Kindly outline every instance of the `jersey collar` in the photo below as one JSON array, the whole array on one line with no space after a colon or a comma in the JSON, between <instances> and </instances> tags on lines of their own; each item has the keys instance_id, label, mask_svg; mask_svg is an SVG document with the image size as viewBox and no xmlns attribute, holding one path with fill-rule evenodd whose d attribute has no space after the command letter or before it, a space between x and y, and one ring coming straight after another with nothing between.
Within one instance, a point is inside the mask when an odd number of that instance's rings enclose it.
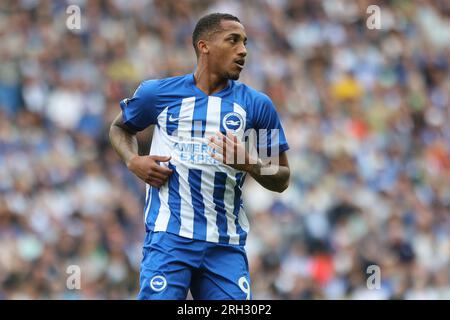
<instances>
[{"instance_id":1,"label":"jersey collar","mask_svg":"<svg viewBox=\"0 0 450 320\"><path fill-rule=\"evenodd\" d=\"M221 90L217 92L210 95L208 95L199 88L197 87L195 82L194 73L190 73L186 77L188 85L196 92L204 96L212 96L223 97L229 93L230 92L234 82L233 81L229 79L226 87Z\"/></svg>"}]
</instances>

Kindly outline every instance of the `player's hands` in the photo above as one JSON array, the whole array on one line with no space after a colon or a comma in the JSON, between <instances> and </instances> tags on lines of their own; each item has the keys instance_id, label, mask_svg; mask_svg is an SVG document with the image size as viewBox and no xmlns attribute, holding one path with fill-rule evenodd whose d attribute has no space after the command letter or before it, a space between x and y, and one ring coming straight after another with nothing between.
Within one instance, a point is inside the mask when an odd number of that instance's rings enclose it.
<instances>
[{"instance_id":1,"label":"player's hands","mask_svg":"<svg viewBox=\"0 0 450 320\"><path fill-rule=\"evenodd\" d=\"M173 170L159 164L161 162L167 162L172 158L169 156L137 156L137 155L130 159L127 165L128 169L132 172L139 178L150 185L154 187L160 188L167 180L173 172Z\"/></svg>"},{"instance_id":2,"label":"player's hands","mask_svg":"<svg viewBox=\"0 0 450 320\"><path fill-rule=\"evenodd\" d=\"M212 136L208 138L208 145L212 148L213 152L208 151L209 155L216 160L230 166L237 170L243 171L250 172L255 164L257 164L257 158L250 157L249 153L246 151L245 146L238 138L229 131L224 136L221 132L217 132L216 135Z\"/></svg>"}]
</instances>

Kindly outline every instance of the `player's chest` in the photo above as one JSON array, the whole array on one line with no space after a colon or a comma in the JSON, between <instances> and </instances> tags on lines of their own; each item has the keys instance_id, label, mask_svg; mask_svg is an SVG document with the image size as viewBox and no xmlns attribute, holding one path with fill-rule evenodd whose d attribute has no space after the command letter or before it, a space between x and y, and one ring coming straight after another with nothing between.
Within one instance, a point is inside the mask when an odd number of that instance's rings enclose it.
<instances>
[{"instance_id":1,"label":"player's chest","mask_svg":"<svg viewBox=\"0 0 450 320\"><path fill-rule=\"evenodd\" d=\"M247 113L244 107L233 101L214 96L197 97L193 96L179 99L170 102L163 106L158 121L159 126L165 129L168 135L183 135L195 137L199 137L207 135L211 135L218 131L224 132L229 131L242 135L246 127Z\"/></svg>"}]
</instances>

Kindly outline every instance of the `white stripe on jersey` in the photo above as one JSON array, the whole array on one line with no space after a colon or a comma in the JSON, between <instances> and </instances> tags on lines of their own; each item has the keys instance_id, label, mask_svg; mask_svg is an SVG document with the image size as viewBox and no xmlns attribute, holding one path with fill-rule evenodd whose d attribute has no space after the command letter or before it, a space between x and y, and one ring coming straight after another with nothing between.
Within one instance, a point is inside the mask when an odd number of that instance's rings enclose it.
<instances>
[{"instance_id":1,"label":"white stripe on jersey","mask_svg":"<svg viewBox=\"0 0 450 320\"><path fill-rule=\"evenodd\" d=\"M152 198L150 185L146 183L146 198L145 203L147 203L147 207L144 216L144 224L146 224L147 218L151 204ZM148 198L148 202L147 200Z\"/></svg>"},{"instance_id":2,"label":"white stripe on jersey","mask_svg":"<svg viewBox=\"0 0 450 320\"><path fill-rule=\"evenodd\" d=\"M250 228L249 224L248 219L242 207L240 207L238 217L238 222L242 229L243 230L248 234Z\"/></svg>"},{"instance_id":3,"label":"white stripe on jersey","mask_svg":"<svg viewBox=\"0 0 450 320\"><path fill-rule=\"evenodd\" d=\"M217 242L219 241L219 234L218 227L216 223L217 217L217 213L215 210L213 195L214 191L214 172L210 172L209 170L205 170L202 174L206 177L202 183L203 188L203 199L205 206L205 216L207 221L206 236L206 241ZM209 96L208 99L207 112L207 116L205 128L205 138L213 135L220 130L221 112L221 97ZM211 183L204 183L207 181L211 181Z\"/></svg>"},{"instance_id":4,"label":"white stripe on jersey","mask_svg":"<svg viewBox=\"0 0 450 320\"><path fill-rule=\"evenodd\" d=\"M177 130L178 136L189 139L191 138L192 122L195 103L196 97L189 97L182 100L182 101L178 118L179 118L179 122Z\"/></svg>"},{"instance_id":5,"label":"white stripe on jersey","mask_svg":"<svg viewBox=\"0 0 450 320\"><path fill-rule=\"evenodd\" d=\"M168 183L165 183L159 190L158 196L160 201L160 206L158 214L155 223L154 231L166 231L170 216L170 213L168 203L169 192L168 191ZM157 154L161 152L164 152L162 155L166 155L168 154L163 151L159 149L163 149L159 144L161 140L162 136L161 131L165 132L165 123L167 116L167 107L162 113L158 119L160 127L155 126L153 137L153 139L156 143L152 145L151 154ZM155 153L153 153L153 147L155 144ZM164 125L161 125L162 122Z\"/></svg>"},{"instance_id":6,"label":"white stripe on jersey","mask_svg":"<svg viewBox=\"0 0 450 320\"><path fill-rule=\"evenodd\" d=\"M158 215L155 224L154 231L166 231L170 217L170 212L168 204L169 191L168 185L167 183L159 189L160 206Z\"/></svg>"},{"instance_id":7,"label":"white stripe on jersey","mask_svg":"<svg viewBox=\"0 0 450 320\"><path fill-rule=\"evenodd\" d=\"M159 131L160 130L156 124L153 128L153 136L150 147L149 155L160 155L161 153L160 149L161 145L159 144L161 143L159 137L158 139ZM144 214L144 224L146 224L149 211L150 211L151 203L153 200L151 187L150 185L146 183L146 199L147 207ZM149 198L148 200L147 202L147 198Z\"/></svg>"},{"instance_id":8,"label":"white stripe on jersey","mask_svg":"<svg viewBox=\"0 0 450 320\"><path fill-rule=\"evenodd\" d=\"M151 206L152 198L152 192L151 187L150 185L146 183L146 198L145 203L147 203L147 207L144 216L144 225L146 224L149 211ZM151 155L155 154L156 150L158 147L159 143L159 139L154 139L155 143L152 143L152 138L150 145L149 155ZM159 131L157 126L153 126L153 134L156 135L155 131ZM148 200L147 202L147 198L149 198Z\"/></svg>"},{"instance_id":9,"label":"white stripe on jersey","mask_svg":"<svg viewBox=\"0 0 450 320\"><path fill-rule=\"evenodd\" d=\"M192 203L192 199L190 190L190 186L188 182L189 170L185 167L179 164L176 168L177 172L179 175L179 191L181 204L180 207L180 217L181 223L179 235L184 237L193 238L194 222L194 212Z\"/></svg>"},{"instance_id":10,"label":"white stripe on jersey","mask_svg":"<svg viewBox=\"0 0 450 320\"><path fill-rule=\"evenodd\" d=\"M179 235L184 237L193 238L194 220L194 212L192 202L191 194L188 181L189 169L182 165L176 164L176 169L179 176L179 193L181 202L180 209L180 217L181 223ZM190 97L182 100L182 101L178 118L180 118L177 132L179 137L190 139L191 138L192 122L195 104L195 97Z\"/></svg>"}]
</instances>

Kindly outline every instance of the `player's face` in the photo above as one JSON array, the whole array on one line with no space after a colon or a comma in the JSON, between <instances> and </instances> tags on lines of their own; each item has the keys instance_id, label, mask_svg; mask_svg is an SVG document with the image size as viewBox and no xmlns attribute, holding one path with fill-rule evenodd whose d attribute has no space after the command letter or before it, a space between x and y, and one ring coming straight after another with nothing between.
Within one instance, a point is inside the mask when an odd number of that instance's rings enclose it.
<instances>
[{"instance_id":1,"label":"player's face","mask_svg":"<svg viewBox=\"0 0 450 320\"><path fill-rule=\"evenodd\" d=\"M241 23L235 21L225 20L221 20L221 31L215 33L211 42L210 43L210 53L209 60L214 69L223 77L228 79L237 80L243 68L245 62L245 58L247 53L246 48L247 37L244 28Z\"/></svg>"}]
</instances>

